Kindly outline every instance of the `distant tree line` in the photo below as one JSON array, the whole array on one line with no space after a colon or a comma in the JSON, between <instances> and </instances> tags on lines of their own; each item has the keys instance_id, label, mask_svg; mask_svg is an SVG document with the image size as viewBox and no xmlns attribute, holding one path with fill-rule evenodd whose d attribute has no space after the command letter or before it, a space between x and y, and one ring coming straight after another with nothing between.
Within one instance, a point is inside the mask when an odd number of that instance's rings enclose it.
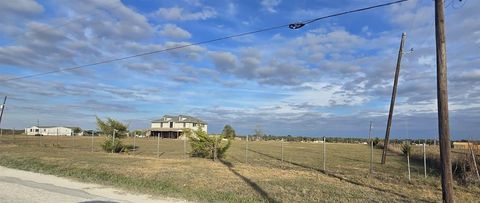
<instances>
[{"instance_id":1,"label":"distant tree line","mask_svg":"<svg viewBox=\"0 0 480 203\"><path fill-rule=\"evenodd\" d=\"M266 134L258 135L261 133L255 132L257 133L248 136L250 141L258 140L271 141L271 140L275 141L279 141L283 139L284 141L293 142L304 142L323 141L323 137L296 136L289 135L285 136L280 136L268 134L267 136ZM343 137L325 137L326 141L330 143L362 143L369 142L368 138ZM423 144L424 142L428 145L432 145L437 144L438 146L438 140L432 139L391 139L390 142L392 144L401 144L405 143L418 144ZM379 143L383 144L383 138L374 137L376 138L372 138L373 142L375 146ZM247 136L245 135L236 135L243 140L245 140ZM465 142L468 140L457 140L460 141Z\"/></svg>"},{"instance_id":2,"label":"distant tree line","mask_svg":"<svg viewBox=\"0 0 480 203\"><path fill-rule=\"evenodd\" d=\"M290 135L284 136L280 136L268 134L268 135L265 134L259 137L257 133L252 135L248 135L250 141L251 140L261 140L268 141L273 140L278 141L282 140L290 142L308 142L319 141L323 141L323 137L319 137L299 136L294 136ZM326 141L332 143L361 143L366 142L369 140L366 138L358 138L338 137L326 137ZM242 139L246 139L247 136L242 136L238 135L236 136Z\"/></svg>"}]
</instances>

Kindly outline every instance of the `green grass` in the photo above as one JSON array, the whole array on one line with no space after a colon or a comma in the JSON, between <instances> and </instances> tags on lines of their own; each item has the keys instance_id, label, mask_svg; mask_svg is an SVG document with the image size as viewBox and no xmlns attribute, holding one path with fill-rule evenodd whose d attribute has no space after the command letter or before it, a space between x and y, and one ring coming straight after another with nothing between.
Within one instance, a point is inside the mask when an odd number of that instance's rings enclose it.
<instances>
[{"instance_id":1,"label":"green grass","mask_svg":"<svg viewBox=\"0 0 480 203\"><path fill-rule=\"evenodd\" d=\"M423 166L416 163L412 163L412 181L408 181L405 157L394 154L389 155L385 166L380 164L381 150L374 149L374 174L369 174L370 152L368 146L356 144L327 144L326 165L327 170L323 172L323 144L313 143L284 143L284 162L281 161L281 143L272 141L249 142L248 164L245 163L245 141L235 141L222 162L193 158L184 159L183 140L160 139L160 155L157 159L157 140L150 138L136 138L137 151L126 154L109 154L101 151L100 143L106 138L98 137L94 138L94 153L91 152L91 137L58 137L49 137L16 136L14 141L12 136L0 137L0 165L68 177L84 181L116 186L137 192L173 197L202 202L374 202L441 202L441 190L438 172L429 168L429 176L425 179L423 175ZM480 187L472 185L467 187L455 185L456 202L476 202L480 197ZM133 144L133 138L121 140L126 144Z\"/></svg>"}]
</instances>

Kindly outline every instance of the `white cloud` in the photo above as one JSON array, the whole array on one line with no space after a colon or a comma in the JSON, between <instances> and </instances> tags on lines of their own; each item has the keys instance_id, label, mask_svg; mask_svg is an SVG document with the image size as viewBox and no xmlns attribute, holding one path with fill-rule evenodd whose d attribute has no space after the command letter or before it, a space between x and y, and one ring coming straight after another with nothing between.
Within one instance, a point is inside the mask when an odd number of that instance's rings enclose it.
<instances>
[{"instance_id":1,"label":"white cloud","mask_svg":"<svg viewBox=\"0 0 480 203\"><path fill-rule=\"evenodd\" d=\"M144 39L152 36L155 30L154 27L149 24L147 18L143 15L126 6L120 1L88 0L90 1L74 1L68 4L63 5L67 11L67 12L72 13L72 19L75 19L75 23L70 23L63 27L69 30L72 35L91 38L93 37L114 40L120 39L123 40L135 40ZM90 36L86 36L87 30L89 31Z\"/></svg>"},{"instance_id":2,"label":"white cloud","mask_svg":"<svg viewBox=\"0 0 480 203\"><path fill-rule=\"evenodd\" d=\"M165 43L164 48L169 49L178 47L182 47L184 48L171 50L168 53L173 56L179 58L183 60L187 59L192 60L196 60L200 58L203 54L206 50L206 49L202 47L197 45L192 45L191 47L191 43L183 41L184 42L170 42L170 41Z\"/></svg>"},{"instance_id":3,"label":"white cloud","mask_svg":"<svg viewBox=\"0 0 480 203\"><path fill-rule=\"evenodd\" d=\"M14 1L0 1L0 15L3 19L7 16L14 14L16 16L30 16L42 13L44 10L43 6L39 4L34 0L16 0Z\"/></svg>"},{"instance_id":4,"label":"white cloud","mask_svg":"<svg viewBox=\"0 0 480 203\"><path fill-rule=\"evenodd\" d=\"M329 83L319 82L309 82L304 84L301 86L306 87L304 91L297 91L293 93L290 97L285 99L285 101L297 104L305 103L310 105L319 106L349 105L360 105L368 101L368 96L360 96L357 94L352 94L351 90L346 90L342 88L342 86Z\"/></svg>"},{"instance_id":5,"label":"white cloud","mask_svg":"<svg viewBox=\"0 0 480 203\"><path fill-rule=\"evenodd\" d=\"M24 0L12 1L7 0L3 1L0 1L0 26L2 30L0 36L5 35L13 38L23 33L23 26L25 23L25 21L31 20L39 16L44 10L43 6L33 0Z\"/></svg>"},{"instance_id":6,"label":"white cloud","mask_svg":"<svg viewBox=\"0 0 480 203\"><path fill-rule=\"evenodd\" d=\"M204 20L215 17L217 13L215 9L210 7L205 7L200 11L196 12L192 12L184 10L185 9L180 7L174 6L176 7L166 8L161 8L157 10L154 14L155 16L163 18L169 20L181 20L185 21L190 20Z\"/></svg>"},{"instance_id":7,"label":"white cloud","mask_svg":"<svg viewBox=\"0 0 480 203\"><path fill-rule=\"evenodd\" d=\"M262 0L261 3L261 4L268 12L275 13L277 12L276 8L281 2L281 0Z\"/></svg>"},{"instance_id":8,"label":"white cloud","mask_svg":"<svg viewBox=\"0 0 480 203\"><path fill-rule=\"evenodd\" d=\"M171 38L183 39L187 39L191 37L191 34L187 31L181 28L174 24L165 24L162 28L162 29L159 33L164 36Z\"/></svg>"}]
</instances>

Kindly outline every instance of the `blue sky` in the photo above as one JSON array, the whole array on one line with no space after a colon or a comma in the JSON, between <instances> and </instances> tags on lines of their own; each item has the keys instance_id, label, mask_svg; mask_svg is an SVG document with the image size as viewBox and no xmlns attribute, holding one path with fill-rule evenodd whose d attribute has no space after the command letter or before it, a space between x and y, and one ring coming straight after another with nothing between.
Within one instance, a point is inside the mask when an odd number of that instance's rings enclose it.
<instances>
[{"instance_id":1,"label":"blue sky","mask_svg":"<svg viewBox=\"0 0 480 203\"><path fill-rule=\"evenodd\" d=\"M273 135L340 136L367 137L370 119L374 122L374 136L380 137L384 135L395 65L401 33L407 32L406 49L414 48L415 52L404 55L392 130L392 138L437 138L437 131L434 32L433 20L434 14L433 1L410 1L396 5L319 21L297 30L285 28L237 38L71 71L65 71L39 77L3 82L0 87L0 96L9 95L2 127L20 129L36 124L79 126L85 129L95 128L94 116L115 118L129 124L131 129L148 129L150 121L167 114L184 114L198 117L209 123L209 133L219 133L225 124L232 124L239 134L252 134L256 128ZM66 68L114 58L169 48L272 26L286 24L381 3L388 1L288 1L282 0L244 1L208 1L194 0L172 1L139 1L99 0L72 1L42 0L0 1L0 79L4 79ZM453 139L479 138L480 114L480 57L479 53L480 39L480 3L475 1L447 1L446 15L451 131Z\"/></svg>"}]
</instances>

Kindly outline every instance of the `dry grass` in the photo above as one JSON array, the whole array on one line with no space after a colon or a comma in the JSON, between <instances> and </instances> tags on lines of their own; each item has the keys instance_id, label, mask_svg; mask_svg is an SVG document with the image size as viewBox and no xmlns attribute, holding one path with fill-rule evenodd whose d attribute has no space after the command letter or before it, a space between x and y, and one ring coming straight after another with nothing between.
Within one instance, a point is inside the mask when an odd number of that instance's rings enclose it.
<instances>
[{"instance_id":1,"label":"dry grass","mask_svg":"<svg viewBox=\"0 0 480 203\"><path fill-rule=\"evenodd\" d=\"M480 185L480 181L477 176L474 167L474 163L471 154L469 150L452 149L451 155L454 177L458 183L467 186L473 184ZM440 171L436 170L432 170L440 167L440 151L439 146L426 146L425 151L427 162L427 166L429 169L429 173L434 173L436 174ZM410 157L412 161L420 165L423 165L423 145L413 145ZM394 145L388 148L398 154L402 154L401 149L401 145ZM480 168L480 162L478 154L478 149L474 149L474 153L476 153L477 167Z\"/></svg>"},{"instance_id":2,"label":"dry grass","mask_svg":"<svg viewBox=\"0 0 480 203\"><path fill-rule=\"evenodd\" d=\"M0 145L0 165L48 173L127 188L134 191L175 197L204 202L317 202L321 201L338 202L415 202L423 201L437 202L442 199L438 174L431 169L427 178L423 178L423 166L414 162L412 168L412 182L406 179L406 163L404 157L395 154L389 155L387 165L383 166L379 163L381 151L376 148L374 152L374 174L369 175L370 152L368 146L353 144L327 144L326 172L322 170L323 145L311 143L284 143L284 162L281 161L281 143L273 141L257 142L249 142L248 164L245 164L245 142L235 141L227 154L227 158L221 162L192 158L183 159L183 141L166 139L160 140L160 155L157 159L157 139L135 139L139 147L135 154L110 154L102 152L100 145L104 138L94 137L94 153L91 152L91 137L59 137L57 142L57 137L38 137L16 136L14 141L12 136L3 136ZM455 186L456 202L477 202L480 198L480 188L476 186ZM129 138L122 141L127 144L133 144L133 140Z\"/></svg>"}]
</instances>

